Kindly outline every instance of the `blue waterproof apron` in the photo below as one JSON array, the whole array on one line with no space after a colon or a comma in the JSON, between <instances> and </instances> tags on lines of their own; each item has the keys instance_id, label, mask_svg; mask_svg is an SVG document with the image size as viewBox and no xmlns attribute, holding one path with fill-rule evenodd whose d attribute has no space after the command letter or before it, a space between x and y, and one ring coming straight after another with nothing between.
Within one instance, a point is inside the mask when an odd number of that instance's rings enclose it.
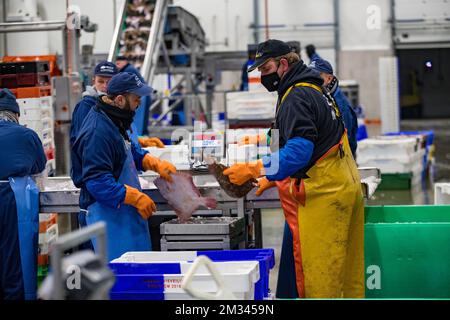
<instances>
[{"instance_id":1,"label":"blue waterproof apron","mask_svg":"<svg viewBox=\"0 0 450 320\"><path fill-rule=\"evenodd\" d=\"M107 254L109 261L119 257L124 253L130 251L148 251L152 249L149 231L148 222L142 218L135 207L129 205L121 204L119 208L113 208L96 202L88 207L88 212L86 216L87 225L93 224L99 221L105 221L107 229ZM138 175L130 148L130 144L126 142L125 147L127 156L120 176L118 180L119 183L128 185L141 191ZM94 248L97 249L96 239L93 239Z\"/></svg>"},{"instance_id":2,"label":"blue waterproof apron","mask_svg":"<svg viewBox=\"0 0 450 320\"><path fill-rule=\"evenodd\" d=\"M10 177L9 182L15 196L18 222L18 227L20 254L25 294L25 300L32 300L36 299L37 289L37 264L38 246L39 224L39 189L29 175L24 177Z\"/></svg>"}]
</instances>

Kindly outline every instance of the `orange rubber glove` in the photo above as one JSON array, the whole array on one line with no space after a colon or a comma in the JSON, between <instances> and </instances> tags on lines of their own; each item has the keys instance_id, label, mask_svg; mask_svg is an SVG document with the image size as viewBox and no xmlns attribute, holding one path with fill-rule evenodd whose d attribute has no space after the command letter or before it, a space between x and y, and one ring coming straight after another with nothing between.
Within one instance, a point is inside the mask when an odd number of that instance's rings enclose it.
<instances>
[{"instance_id":1,"label":"orange rubber glove","mask_svg":"<svg viewBox=\"0 0 450 320\"><path fill-rule=\"evenodd\" d=\"M172 164L169 162L165 160L161 160L148 154L146 154L143 159L142 166L145 171L147 170L151 170L157 172L164 179L170 182L172 182L172 177L169 175L176 172L176 167Z\"/></svg>"},{"instance_id":2,"label":"orange rubber glove","mask_svg":"<svg viewBox=\"0 0 450 320\"><path fill-rule=\"evenodd\" d=\"M256 192L255 191L256 196L260 196L267 190L276 186L276 182L274 181L270 181L265 177L264 177L258 180L258 188Z\"/></svg>"},{"instance_id":3,"label":"orange rubber glove","mask_svg":"<svg viewBox=\"0 0 450 320\"><path fill-rule=\"evenodd\" d=\"M143 147L153 147L164 148L165 146L164 144L159 138L155 137L140 137L139 136L138 141L142 148Z\"/></svg>"},{"instance_id":4,"label":"orange rubber glove","mask_svg":"<svg viewBox=\"0 0 450 320\"><path fill-rule=\"evenodd\" d=\"M156 206L152 199L145 194L141 192L137 189L129 186L128 185L124 185L126 189L126 193L125 197L124 204L130 205L136 208L139 213L145 220L149 219L156 210Z\"/></svg>"},{"instance_id":5,"label":"orange rubber glove","mask_svg":"<svg viewBox=\"0 0 450 320\"><path fill-rule=\"evenodd\" d=\"M266 134L260 134L258 135L254 135L244 136L239 140L238 145L240 146L250 144L265 144L267 140L267 138Z\"/></svg>"},{"instance_id":6,"label":"orange rubber glove","mask_svg":"<svg viewBox=\"0 0 450 320\"><path fill-rule=\"evenodd\" d=\"M233 165L229 168L223 171L224 175L228 176L231 182L237 185L241 185L253 178L257 178L262 175L264 175L264 169L263 164L261 159L256 161L247 163L237 163Z\"/></svg>"}]
</instances>

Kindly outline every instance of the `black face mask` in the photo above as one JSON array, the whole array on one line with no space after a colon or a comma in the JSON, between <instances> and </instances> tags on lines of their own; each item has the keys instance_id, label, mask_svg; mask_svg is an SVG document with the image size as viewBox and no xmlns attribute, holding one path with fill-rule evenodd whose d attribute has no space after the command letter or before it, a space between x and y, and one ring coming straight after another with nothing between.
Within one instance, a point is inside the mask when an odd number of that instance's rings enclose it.
<instances>
[{"instance_id":1,"label":"black face mask","mask_svg":"<svg viewBox=\"0 0 450 320\"><path fill-rule=\"evenodd\" d=\"M122 136L127 140L129 140L128 134L125 131L129 130L134 119L135 111L131 111L131 108L128 99L125 106L122 110L118 107L109 105L104 102L100 96L99 101L101 102L97 104L98 108L102 110L113 122L118 128Z\"/></svg>"},{"instance_id":2,"label":"black face mask","mask_svg":"<svg viewBox=\"0 0 450 320\"><path fill-rule=\"evenodd\" d=\"M276 71L272 73L265 75L261 76L261 84L270 92L276 91L278 89L281 78L278 74L278 69L280 64L279 64Z\"/></svg>"}]
</instances>

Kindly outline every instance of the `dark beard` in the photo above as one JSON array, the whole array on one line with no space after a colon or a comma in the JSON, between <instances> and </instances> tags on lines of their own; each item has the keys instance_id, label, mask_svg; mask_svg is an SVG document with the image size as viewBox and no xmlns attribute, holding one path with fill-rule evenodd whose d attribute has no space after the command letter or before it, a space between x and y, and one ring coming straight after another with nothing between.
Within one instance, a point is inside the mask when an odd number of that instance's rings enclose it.
<instances>
[{"instance_id":1,"label":"dark beard","mask_svg":"<svg viewBox=\"0 0 450 320\"><path fill-rule=\"evenodd\" d=\"M131 110L131 106L128 100L126 100L126 106L122 109L118 107L108 104L103 101L102 96L100 96L97 102L96 107L105 113L113 122L119 130L120 133L127 141L131 141L127 133L130 128L134 118L135 112Z\"/></svg>"}]
</instances>

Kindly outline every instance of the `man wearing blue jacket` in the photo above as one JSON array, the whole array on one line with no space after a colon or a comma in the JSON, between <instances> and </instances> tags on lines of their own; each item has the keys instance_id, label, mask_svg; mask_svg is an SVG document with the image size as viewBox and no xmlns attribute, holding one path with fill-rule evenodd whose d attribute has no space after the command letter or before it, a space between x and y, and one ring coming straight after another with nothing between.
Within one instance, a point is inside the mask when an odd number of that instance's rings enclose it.
<instances>
[{"instance_id":1,"label":"man wearing blue jacket","mask_svg":"<svg viewBox=\"0 0 450 320\"><path fill-rule=\"evenodd\" d=\"M359 175L337 107L329 103L322 91L323 81L318 73L307 67L285 42L270 39L258 45L255 64L248 71L258 68L261 73L261 82L268 91L278 91L278 99L275 114L275 120L271 132L271 154L257 161L235 164L223 172L234 184L241 185L248 181L259 177L257 195L276 185L287 224L283 241L277 292L277 297L336 298L363 298L365 293L364 276L364 204Z\"/></svg>"},{"instance_id":2,"label":"man wearing blue jacket","mask_svg":"<svg viewBox=\"0 0 450 320\"><path fill-rule=\"evenodd\" d=\"M0 157L1 161L0 170L0 300L35 299L37 287L37 265L39 220L38 216L39 202L39 191L30 176L41 173L45 169L46 158L41 141L35 132L19 124L20 109L12 92L3 88L0 92Z\"/></svg>"},{"instance_id":3,"label":"man wearing blue jacket","mask_svg":"<svg viewBox=\"0 0 450 320\"><path fill-rule=\"evenodd\" d=\"M354 157L356 158L358 123L356 113L345 95L339 87L338 80L333 74L333 68L329 62L321 58L317 58L312 61L309 67L318 72L324 81L323 88L329 92L334 99L341 113L346 128L351 150Z\"/></svg>"},{"instance_id":4,"label":"man wearing blue jacket","mask_svg":"<svg viewBox=\"0 0 450 320\"><path fill-rule=\"evenodd\" d=\"M102 61L97 64L94 70L92 82L92 86L87 86L81 101L76 105L72 115L72 119L70 131L70 146L72 148L75 141L78 136L83 123L88 113L96 103L99 96L106 93L107 86L112 77L118 73L118 70L115 64L107 61ZM77 188L82 187L75 176L74 178L74 172L81 172L81 164L74 155L71 148L71 176ZM79 227L86 227L85 215L84 211L87 209L80 203L80 213L78 216ZM87 243L81 247L91 248L91 247L88 241Z\"/></svg>"},{"instance_id":5,"label":"man wearing blue jacket","mask_svg":"<svg viewBox=\"0 0 450 320\"><path fill-rule=\"evenodd\" d=\"M148 225L147 221L156 210L155 203L146 195L142 193L138 177L137 170L151 170L160 174L162 178L171 181L170 173L174 173L176 169L170 162L160 160L150 155L131 140L128 133L136 110L140 103L140 97L147 95L151 92L151 88L145 84L134 74L124 72L116 75L108 83L107 94L99 97L96 104L88 114L73 145L73 153L78 162L81 163L80 169L73 172L74 183L81 185L80 198L80 206L87 208L86 218L87 226L99 221L105 221L107 228L108 256L109 260L116 258L128 251L146 251L151 250L151 244ZM93 243L96 249L96 242L94 238Z\"/></svg>"}]
</instances>

